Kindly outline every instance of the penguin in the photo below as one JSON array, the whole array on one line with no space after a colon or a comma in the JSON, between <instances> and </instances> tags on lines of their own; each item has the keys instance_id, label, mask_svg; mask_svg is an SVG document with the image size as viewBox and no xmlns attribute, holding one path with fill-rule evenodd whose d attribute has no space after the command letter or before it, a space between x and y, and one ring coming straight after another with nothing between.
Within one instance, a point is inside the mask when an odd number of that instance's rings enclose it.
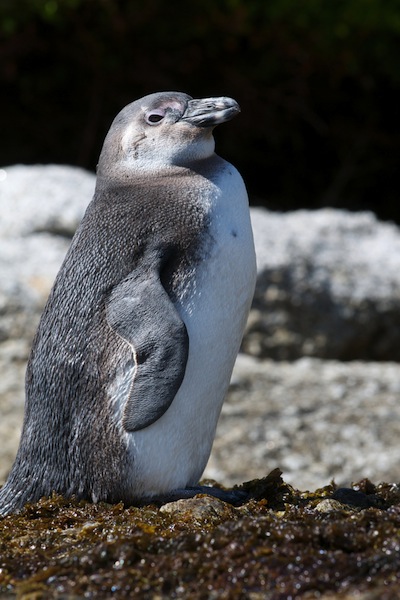
<instances>
[{"instance_id":1,"label":"penguin","mask_svg":"<svg viewBox=\"0 0 400 600\"><path fill-rule=\"evenodd\" d=\"M0 492L0 514L7 514L54 492L94 502L137 504L145 499L189 497L201 490L197 485L210 455L219 416L243 334L255 287L256 262L246 189L238 170L214 153L213 128L233 118L240 110L236 101L227 97L196 99L179 91L151 94L128 105L116 116L106 137L98 163L95 192L58 273L35 335L27 368L25 412L19 448L7 481Z\"/></svg>"}]
</instances>

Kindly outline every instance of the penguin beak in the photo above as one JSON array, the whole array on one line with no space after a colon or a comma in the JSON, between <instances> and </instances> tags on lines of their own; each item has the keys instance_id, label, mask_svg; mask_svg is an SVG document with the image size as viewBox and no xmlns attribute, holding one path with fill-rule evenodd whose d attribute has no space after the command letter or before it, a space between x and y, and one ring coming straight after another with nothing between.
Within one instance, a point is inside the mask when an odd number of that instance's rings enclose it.
<instances>
[{"instance_id":1,"label":"penguin beak","mask_svg":"<svg viewBox=\"0 0 400 600\"><path fill-rule=\"evenodd\" d=\"M199 127L213 127L230 120L240 112L240 108L238 104L234 99L227 97L215 97L217 98L195 99L189 100L186 109L181 118L181 120L188 122Z\"/></svg>"}]
</instances>

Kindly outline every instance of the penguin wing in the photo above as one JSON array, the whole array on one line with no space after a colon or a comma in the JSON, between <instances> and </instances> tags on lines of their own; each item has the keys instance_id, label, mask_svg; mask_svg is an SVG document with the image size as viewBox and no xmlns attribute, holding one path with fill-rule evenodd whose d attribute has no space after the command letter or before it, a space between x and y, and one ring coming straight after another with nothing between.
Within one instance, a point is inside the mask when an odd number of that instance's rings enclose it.
<instances>
[{"instance_id":1,"label":"penguin wing","mask_svg":"<svg viewBox=\"0 0 400 600\"><path fill-rule=\"evenodd\" d=\"M152 424L164 414L171 404L182 382L185 372L188 355L189 341L186 328L169 297L162 285L157 274L152 275L147 273L143 278L133 275L126 279L114 288L107 305L106 312L107 320L112 329L130 345L134 354L136 368L129 394L124 408L123 425L128 432L142 429Z\"/></svg>"}]
</instances>

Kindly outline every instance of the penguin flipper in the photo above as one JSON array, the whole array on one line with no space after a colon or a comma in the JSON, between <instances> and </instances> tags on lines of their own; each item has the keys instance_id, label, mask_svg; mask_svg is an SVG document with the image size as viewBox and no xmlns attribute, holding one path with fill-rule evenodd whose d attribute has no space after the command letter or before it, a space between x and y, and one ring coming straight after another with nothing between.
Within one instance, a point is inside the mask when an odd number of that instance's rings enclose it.
<instances>
[{"instance_id":1,"label":"penguin flipper","mask_svg":"<svg viewBox=\"0 0 400 600\"><path fill-rule=\"evenodd\" d=\"M186 327L157 276L148 275L142 279L131 276L114 288L106 308L107 320L111 328L131 346L135 358L136 368L130 392L125 405L123 415L123 427L130 432L142 429L152 424L164 414L171 404L182 382L185 372L188 355L189 341Z\"/></svg>"}]
</instances>

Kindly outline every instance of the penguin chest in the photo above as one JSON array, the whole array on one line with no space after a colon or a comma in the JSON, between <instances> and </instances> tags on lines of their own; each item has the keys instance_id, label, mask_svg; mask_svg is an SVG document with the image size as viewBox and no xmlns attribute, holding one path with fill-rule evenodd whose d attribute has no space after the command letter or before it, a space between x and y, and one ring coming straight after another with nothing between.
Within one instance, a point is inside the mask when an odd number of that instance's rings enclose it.
<instances>
[{"instance_id":1,"label":"penguin chest","mask_svg":"<svg viewBox=\"0 0 400 600\"><path fill-rule=\"evenodd\" d=\"M149 493L159 493L197 483L206 465L214 438L217 422L241 341L254 290L256 270L253 240L246 191L241 177L233 167L227 164L220 178L210 184L204 197L208 205L210 225L206 241L200 250L200 256L182 277L183 285L175 301L175 307L186 327L189 339L189 354L183 381L171 405L164 415L150 426L132 435L133 451L137 469L136 477L142 480L142 487Z\"/></svg>"}]
</instances>

